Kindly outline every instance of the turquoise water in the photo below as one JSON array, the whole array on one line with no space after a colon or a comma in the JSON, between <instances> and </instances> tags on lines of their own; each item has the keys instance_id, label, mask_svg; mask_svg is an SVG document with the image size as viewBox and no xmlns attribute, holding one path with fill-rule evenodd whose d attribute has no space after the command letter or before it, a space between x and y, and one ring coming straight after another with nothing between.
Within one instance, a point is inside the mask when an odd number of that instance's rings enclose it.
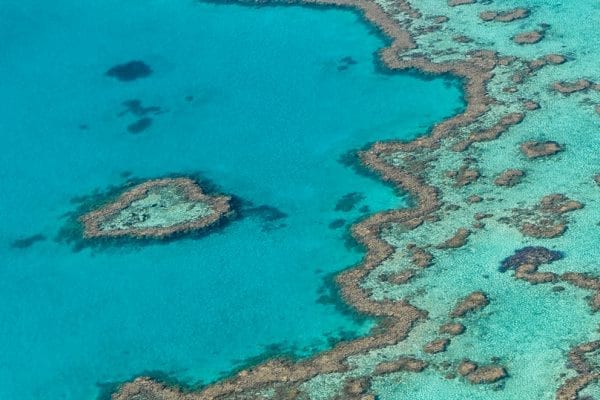
<instances>
[{"instance_id":1,"label":"turquoise water","mask_svg":"<svg viewBox=\"0 0 600 400\"><path fill-rule=\"evenodd\" d=\"M405 205L405 200L390 188L338 162L340 156L377 139L414 137L463 106L460 89L454 81L380 72L373 53L386 43L352 12L291 7L258 8L179 1L110 1L83 3L65 0L51 3L7 0L0 3L0 71L3 99L0 115L0 134L3 150L0 173L4 187L0 196L0 399L96 399L105 383L119 382L148 371L158 371L189 384L212 381L265 351L290 351L300 356L330 347L333 340L367 333L373 323L358 319L320 298L328 276L359 261L362 253L347 245L347 224L370 212ZM287 216L274 220L255 212L206 237L145 246L113 246L75 251L71 245L54 239L77 205L72 199L126 183L125 172L141 180L171 174L200 174L223 190L256 204L276 208ZM154 72L144 78L124 83L104 74L111 66L142 59ZM141 117L124 112L123 102L135 99L161 111L147 113L152 122L147 129L133 135L126 128ZM356 191L364 196L351 211L335 210L338 199ZM46 238L27 247L13 242L39 234ZM333 230L329 224L343 218L346 225Z\"/></svg>"}]
</instances>

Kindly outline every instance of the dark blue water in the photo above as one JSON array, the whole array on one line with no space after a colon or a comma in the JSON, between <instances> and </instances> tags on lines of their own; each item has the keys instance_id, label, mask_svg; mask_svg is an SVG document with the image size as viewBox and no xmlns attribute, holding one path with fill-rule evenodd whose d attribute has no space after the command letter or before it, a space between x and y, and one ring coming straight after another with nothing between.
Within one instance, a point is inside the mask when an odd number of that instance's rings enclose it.
<instances>
[{"instance_id":1,"label":"dark blue water","mask_svg":"<svg viewBox=\"0 0 600 400\"><path fill-rule=\"evenodd\" d=\"M374 53L385 42L351 11L305 9L300 7L254 8L183 1L105 1L101 2L6 0L0 3L0 78L1 82L0 137L2 141L0 215L0 399L94 399L99 393L98 383L121 381L146 371L161 371L188 383L212 381L249 358L270 351L292 351L301 356L329 347L335 339L367 333L372 324L339 311L324 288L326 277L359 261L362 253L347 243L347 224L366 214L405 204L392 189L338 162L340 155L378 139L413 137L463 106L459 87L443 79L425 80L407 74L385 75L376 68ZM63 216L79 207L73 198L125 183L124 171L136 178L150 178L173 174L199 174L225 190L272 212L256 211L201 239L184 239L164 245L110 247L73 251L72 245L54 240L67 218ZM149 65L153 73L131 82L103 75L110 67L136 59ZM129 100L139 100L141 108L123 106ZM343 218L346 225L332 229L331 222ZM13 242L39 234L38 241ZM129 127L145 117L141 130ZM355 203L338 201L350 193Z\"/></svg>"}]
</instances>

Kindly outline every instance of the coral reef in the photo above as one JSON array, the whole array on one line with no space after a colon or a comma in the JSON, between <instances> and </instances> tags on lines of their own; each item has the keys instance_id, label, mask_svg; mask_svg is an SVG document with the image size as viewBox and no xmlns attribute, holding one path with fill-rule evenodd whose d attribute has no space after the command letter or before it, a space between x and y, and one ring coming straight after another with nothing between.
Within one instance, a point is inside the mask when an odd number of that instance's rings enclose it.
<instances>
[{"instance_id":1,"label":"coral reef","mask_svg":"<svg viewBox=\"0 0 600 400\"><path fill-rule=\"evenodd\" d=\"M578 373L578 375L565 381L558 390L556 396L556 400L577 400L579 392L589 385L600 379L600 373L596 372L597 368L587 359L588 354L596 352L600 347L600 341L594 341L581 344L573 348L569 353L569 359L571 367Z\"/></svg>"},{"instance_id":2,"label":"coral reef","mask_svg":"<svg viewBox=\"0 0 600 400\"><path fill-rule=\"evenodd\" d=\"M583 208L583 204L577 201L570 199L562 194L550 194L542 198L538 204L530 208L516 208L512 210L513 214L511 218L503 218L502 221L517 227L524 235L539 238L552 238L560 236L566 231L568 222L565 214Z\"/></svg>"},{"instance_id":3,"label":"coral reef","mask_svg":"<svg viewBox=\"0 0 600 400\"><path fill-rule=\"evenodd\" d=\"M512 187L520 183L522 179L525 175L524 171L517 169L507 169L500 174L494 181L494 184L498 186Z\"/></svg>"},{"instance_id":4,"label":"coral reef","mask_svg":"<svg viewBox=\"0 0 600 400\"><path fill-rule=\"evenodd\" d=\"M428 343L426 343L422 350L426 353L434 354L446 351L447 346L450 344L450 339L446 338L441 338L443 339L437 339Z\"/></svg>"},{"instance_id":5,"label":"coral reef","mask_svg":"<svg viewBox=\"0 0 600 400\"><path fill-rule=\"evenodd\" d=\"M448 0L448 5L451 6L456 6L461 5L472 4L476 2L476 0Z\"/></svg>"},{"instance_id":6,"label":"coral reef","mask_svg":"<svg viewBox=\"0 0 600 400\"><path fill-rule=\"evenodd\" d=\"M582 149L569 140L563 129L548 130L556 140L523 142L541 125L532 125L530 113L537 117L553 107L555 100L577 99L577 91L591 95L596 86L590 79L573 85L566 83L576 75L545 74L542 86L527 85L548 70L568 67L580 53L550 46L551 39L535 46L547 33L550 38L554 32L542 23L540 29L504 38L502 51L484 50L476 31L455 29L469 12L488 30L502 24L481 23L479 6L465 7L476 0L453 0L430 7L426 1L419 5L426 10L415 10L411 1L377 2L369 0L297 0L301 4L349 7L360 10L365 19L378 27L390 39L389 46L378 52L380 66L393 71L417 69L428 74L450 74L462 79L467 107L461 114L436 124L427 135L408 142L379 142L358 153L360 162L386 181L411 195L411 208L383 212L367 217L352 227L352 234L368 251L360 264L341 273L336 279L344 299L360 313L377 317L379 323L367 337L340 343L331 350L297 362L276 358L194 392L183 392L141 377L124 385L113 396L114 400L153 399L237 399L258 397L277 398L308 393L326 379L337 381L337 395L352 398L374 396L368 380L374 375L405 371L415 372L457 365L447 360L470 334L487 328L485 319L496 313L477 314L477 327L456 322L487 306L494 299L493 309L502 307L497 287L494 275L480 272L501 262L501 270L514 270L515 278L539 284L561 281L553 289L564 291L573 286L593 292L588 300L593 308L600 306L600 279L583 272L537 272L539 267L559 259L563 254L537 244L567 233L567 214L584 206L570 197L589 200L568 184L577 179L589 186L595 171L579 170L563 160ZM511 374L493 358L489 365L466 361L458 364L457 372L472 384L487 384L513 378L523 382L523 370L509 365ZM482 257L480 269L470 269L471 275L440 290L419 283L445 273L457 253L471 253ZM559 400L574 399L585 386L597 380L599 372L594 364L585 360L588 369L567 380L555 395ZM486 262L478 251L483 244L502 247L510 257ZM482 18L503 23L529 14L514 10L485 14ZM450 340L437 334L453 336L450 350L426 356L426 361L413 358L418 349L443 349ZM565 151L564 155L547 159L554 163L547 182L540 183L540 169L548 167L544 158ZM521 181L523 164L527 172L527 189L504 190L494 185L509 187ZM457 305L449 312L435 309L441 299ZM529 44L530 59L522 58L524 48L515 44ZM518 229L507 235L505 223ZM547 379L546 391L559 374ZM525 341L519 343L524 353L530 348ZM435 366L429 358L444 360ZM459 321L469 325L475 317ZM560 340L566 347L571 337ZM542 199L531 205L530 197ZM246 4L257 4L251 0L239 0ZM536 8L529 19L539 16ZM462 251L451 250L466 245ZM485 279L494 282L487 287ZM561 180L564 175L574 179ZM454 276L455 270L444 276ZM528 290L542 289L539 285Z\"/></svg>"},{"instance_id":7,"label":"coral reef","mask_svg":"<svg viewBox=\"0 0 600 400\"><path fill-rule=\"evenodd\" d=\"M232 213L229 202L230 198L226 196L213 196L203 193L201 189L193 180L186 178L165 178L167 179L150 180L138 185L122 194L118 199L96 210L81 216L80 220L84 226L84 238L118 237L149 238L162 239L172 235L204 229L216 223Z\"/></svg>"},{"instance_id":8,"label":"coral reef","mask_svg":"<svg viewBox=\"0 0 600 400\"><path fill-rule=\"evenodd\" d=\"M559 251L551 250L541 246L528 246L518 250L511 256L504 259L501 264L500 271L504 272L509 269L513 269L514 270L523 265L530 265L539 266L543 264L547 264L563 258L563 254Z\"/></svg>"},{"instance_id":9,"label":"coral reef","mask_svg":"<svg viewBox=\"0 0 600 400\"><path fill-rule=\"evenodd\" d=\"M529 16L529 10L524 8L516 8L511 10L498 12L494 11L485 11L480 13L480 18L485 21L508 22L512 22L512 21L525 18Z\"/></svg>"},{"instance_id":10,"label":"coral reef","mask_svg":"<svg viewBox=\"0 0 600 400\"><path fill-rule=\"evenodd\" d=\"M563 146L553 141L537 142L539 141L528 141L521 144L520 148L523 154L529 159L533 159L541 157L545 157L553 155L563 151Z\"/></svg>"},{"instance_id":11,"label":"coral reef","mask_svg":"<svg viewBox=\"0 0 600 400\"><path fill-rule=\"evenodd\" d=\"M465 377L471 384L487 384L496 382L506 377L507 373L504 367L493 365L481 366L469 360L464 360L458 365L457 371L460 375Z\"/></svg>"},{"instance_id":12,"label":"coral reef","mask_svg":"<svg viewBox=\"0 0 600 400\"><path fill-rule=\"evenodd\" d=\"M466 329L464 325L462 323L456 322L451 322L441 325L439 331L440 333L447 334L455 336L464 333L465 329Z\"/></svg>"},{"instance_id":13,"label":"coral reef","mask_svg":"<svg viewBox=\"0 0 600 400\"><path fill-rule=\"evenodd\" d=\"M543 31L529 31L531 32L527 32L521 33L513 37L513 41L518 44L532 44L537 43L543 39L544 35Z\"/></svg>"},{"instance_id":14,"label":"coral reef","mask_svg":"<svg viewBox=\"0 0 600 400\"><path fill-rule=\"evenodd\" d=\"M412 264L420 268L426 268L430 266L433 262L433 255L428 251L413 244L409 244L406 248L410 255Z\"/></svg>"},{"instance_id":15,"label":"coral reef","mask_svg":"<svg viewBox=\"0 0 600 400\"><path fill-rule=\"evenodd\" d=\"M449 315L453 318L462 317L474 311L480 310L489 304L489 300L486 294L480 291L469 294L463 299L459 301L455 307Z\"/></svg>"},{"instance_id":16,"label":"coral reef","mask_svg":"<svg viewBox=\"0 0 600 400\"><path fill-rule=\"evenodd\" d=\"M412 357L401 357L396 360L383 362L377 365L375 370L375 374L379 375L403 371L414 372L422 372L428 365L428 363L422 360Z\"/></svg>"},{"instance_id":17,"label":"coral reef","mask_svg":"<svg viewBox=\"0 0 600 400\"><path fill-rule=\"evenodd\" d=\"M459 228L456 232L452 237L443 242L436 246L439 249L445 249L458 248L464 246L467 242L468 237L471 235L471 231L466 228Z\"/></svg>"},{"instance_id":18,"label":"coral reef","mask_svg":"<svg viewBox=\"0 0 600 400\"><path fill-rule=\"evenodd\" d=\"M594 88L596 86L588 80L584 79L582 79L572 82L557 82L552 85L553 89L561 93L566 95L586 90L590 88Z\"/></svg>"}]
</instances>

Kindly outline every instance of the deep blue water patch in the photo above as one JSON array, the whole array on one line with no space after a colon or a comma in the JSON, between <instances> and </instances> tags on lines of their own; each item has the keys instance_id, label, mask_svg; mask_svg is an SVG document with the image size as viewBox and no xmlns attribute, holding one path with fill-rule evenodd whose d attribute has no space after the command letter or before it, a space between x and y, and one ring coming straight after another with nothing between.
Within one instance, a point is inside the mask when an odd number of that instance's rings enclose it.
<instances>
[{"instance_id":1,"label":"deep blue water patch","mask_svg":"<svg viewBox=\"0 0 600 400\"><path fill-rule=\"evenodd\" d=\"M28 400L91 400L99 396L98 382L121 382L145 371L162 371L184 383L210 382L239 366L236 360L256 360L265 350L292 351L295 358L332 347L334 341L368 333L372 322L341 311L329 292L321 291L323 279L359 262L364 253L349 235L349 225L373 212L404 206L407 201L359 167L354 156L346 158L356 169L338 162L338 158L375 141L389 139L411 140L464 105L459 85L414 74L381 73L374 56L386 42L354 12L323 8L277 7L258 8L176 1L107 0L102 2L6 0L2 4L0 75L12 77L3 84L4 104L0 109L0 136L4 150L0 169L6 190L0 192L1 220L0 242L9 244L34 232L52 239L88 200L100 200L108 188L122 189L124 181L199 171L226 193L251 201L245 211L248 217L234 220L224 228L200 238L184 237L164 244L84 246L77 251L65 241L45 240L24 248L1 246L0 285L0 398ZM122 82L102 75L111 65L142 59L153 74ZM365 197L348 211L334 211L337 200L357 191ZM151 129L140 134L126 134L126 127L140 118L153 118ZM344 218L347 225L330 230L330 222ZM77 238L76 223L64 235Z\"/></svg>"}]
</instances>

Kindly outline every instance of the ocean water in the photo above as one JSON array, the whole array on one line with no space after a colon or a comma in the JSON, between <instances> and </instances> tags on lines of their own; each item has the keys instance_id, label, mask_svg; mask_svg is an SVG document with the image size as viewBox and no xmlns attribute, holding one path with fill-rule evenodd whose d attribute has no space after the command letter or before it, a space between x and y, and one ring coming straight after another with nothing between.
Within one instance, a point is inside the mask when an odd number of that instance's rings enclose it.
<instances>
[{"instance_id":1,"label":"ocean water","mask_svg":"<svg viewBox=\"0 0 600 400\"><path fill-rule=\"evenodd\" d=\"M407 140L427 131L430 126L464 107L459 82L443 78L429 79L413 75L383 73L373 55L386 42L352 11L290 7L255 8L184 1L106 1L84 3L72 0L42 2L5 0L0 3L0 76L3 97L0 109L1 168L0 221L0 399L96 399L106 386L144 373L163 374L190 385L213 381L253 358L266 353L289 352L301 357L329 347L334 341L367 333L373 324L337 307L328 284L331 275L358 262L363 253L348 241L348 225L368 213L406 205L406 199L392 189L338 161L340 157L375 140L394 138ZM74 199L125 184L128 178L148 179L172 174L200 176L255 206L266 205L210 235L145 246L128 244L78 250L56 237L78 204ZM140 59L152 68L152 75L126 83L105 75L112 66ZM151 121L148 128L135 134L127 129L141 118L123 104L138 99ZM351 193L357 204L345 212L338 201ZM30 246L18 241L40 235ZM330 222L341 219L345 225L333 229Z\"/></svg>"}]
</instances>

